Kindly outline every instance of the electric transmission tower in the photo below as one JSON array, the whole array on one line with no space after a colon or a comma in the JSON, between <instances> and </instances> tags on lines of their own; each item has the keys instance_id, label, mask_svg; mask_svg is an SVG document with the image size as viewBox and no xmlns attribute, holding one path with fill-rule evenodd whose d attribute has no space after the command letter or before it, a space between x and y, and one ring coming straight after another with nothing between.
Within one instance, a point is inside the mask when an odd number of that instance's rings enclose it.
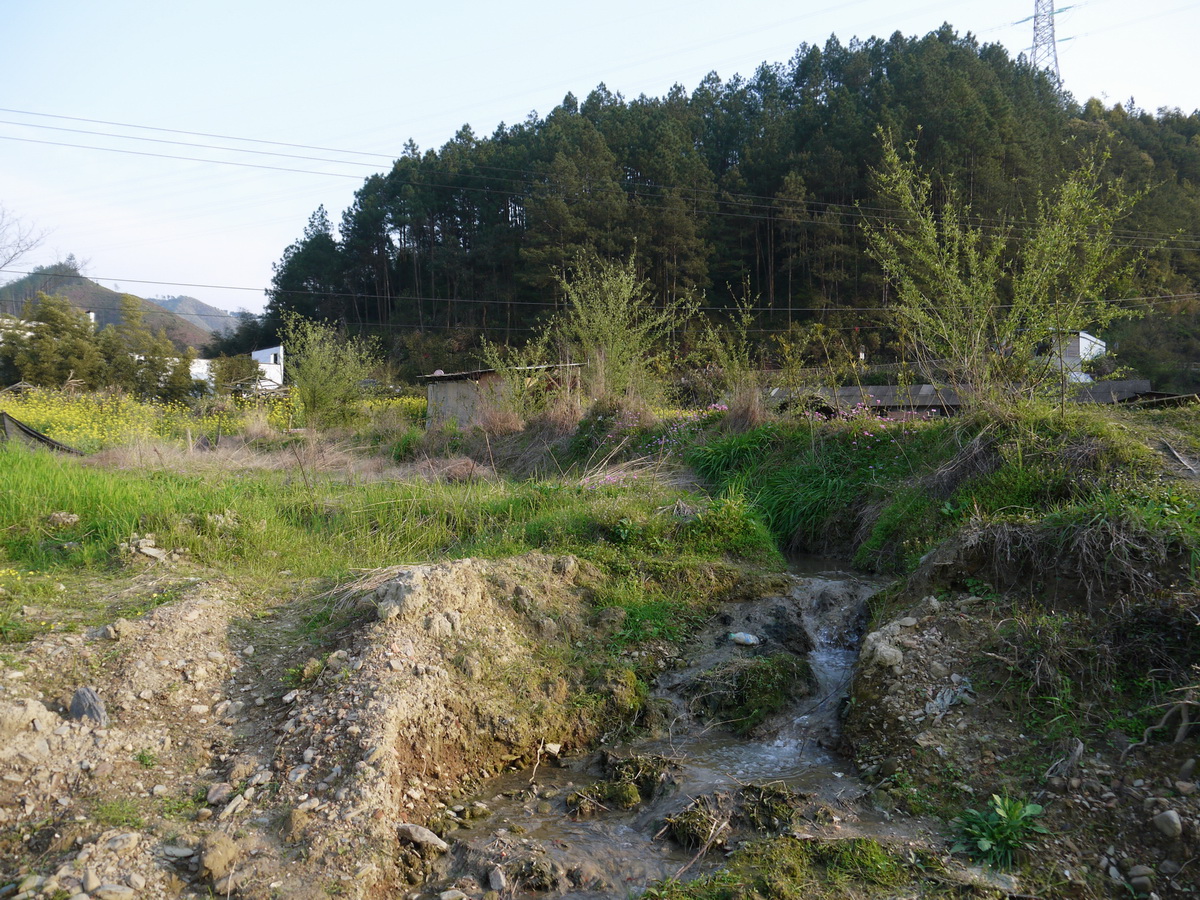
<instances>
[{"instance_id":1,"label":"electric transmission tower","mask_svg":"<svg viewBox=\"0 0 1200 900\"><path fill-rule=\"evenodd\" d=\"M1057 84L1062 84L1058 61L1055 34L1054 17L1055 13L1054 0L1035 0L1035 9L1033 19L1033 41L1031 63L1035 69L1049 69Z\"/></svg>"}]
</instances>

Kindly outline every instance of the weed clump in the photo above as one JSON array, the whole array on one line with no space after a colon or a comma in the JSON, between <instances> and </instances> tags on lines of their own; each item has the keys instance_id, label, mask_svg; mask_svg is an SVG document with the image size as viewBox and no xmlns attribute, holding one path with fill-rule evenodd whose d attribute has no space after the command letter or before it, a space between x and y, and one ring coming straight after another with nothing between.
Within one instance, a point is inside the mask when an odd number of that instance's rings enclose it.
<instances>
[{"instance_id":1,"label":"weed clump","mask_svg":"<svg viewBox=\"0 0 1200 900\"><path fill-rule=\"evenodd\" d=\"M665 824L671 837L684 848L704 850L725 847L731 834L731 798L726 793L699 796L677 814L666 817Z\"/></svg>"},{"instance_id":2,"label":"weed clump","mask_svg":"<svg viewBox=\"0 0 1200 900\"><path fill-rule=\"evenodd\" d=\"M579 816L589 816L613 809L632 809L658 796L673 783L673 773L676 767L672 761L660 756L635 754L625 757L609 756L605 765L607 778L567 795L566 802L568 810Z\"/></svg>"},{"instance_id":3,"label":"weed clump","mask_svg":"<svg viewBox=\"0 0 1200 900\"><path fill-rule=\"evenodd\" d=\"M954 852L967 852L972 858L1000 868L1012 868L1017 852L1027 847L1036 836L1049 833L1047 829L1034 820L1044 812L1040 805L994 794L991 799L990 808L982 812L972 809L965 810L954 822L960 838L952 848Z\"/></svg>"},{"instance_id":4,"label":"weed clump","mask_svg":"<svg viewBox=\"0 0 1200 900\"><path fill-rule=\"evenodd\" d=\"M698 680L692 702L693 710L706 714L710 718L727 725L740 734L746 734L793 701L810 693L815 683L811 668L806 661L790 653L779 653L767 656L734 659L709 670Z\"/></svg>"}]
</instances>

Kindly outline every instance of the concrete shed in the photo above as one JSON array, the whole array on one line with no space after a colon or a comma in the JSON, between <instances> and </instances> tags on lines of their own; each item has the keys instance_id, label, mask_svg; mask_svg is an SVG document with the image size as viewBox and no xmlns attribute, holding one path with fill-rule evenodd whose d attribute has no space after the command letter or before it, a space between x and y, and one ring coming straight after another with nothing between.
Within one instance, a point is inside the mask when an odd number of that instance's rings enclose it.
<instances>
[{"instance_id":1,"label":"concrete shed","mask_svg":"<svg viewBox=\"0 0 1200 900\"><path fill-rule=\"evenodd\" d=\"M445 373L440 370L432 374L417 377L426 385L427 401L427 427L432 428L452 421L464 429L477 423L477 417L487 404L495 402L508 391L508 382L496 369L481 369L467 372ZM557 382L574 377L574 370L581 366L577 363L520 367L513 371L525 373L532 378L544 373Z\"/></svg>"}]
</instances>

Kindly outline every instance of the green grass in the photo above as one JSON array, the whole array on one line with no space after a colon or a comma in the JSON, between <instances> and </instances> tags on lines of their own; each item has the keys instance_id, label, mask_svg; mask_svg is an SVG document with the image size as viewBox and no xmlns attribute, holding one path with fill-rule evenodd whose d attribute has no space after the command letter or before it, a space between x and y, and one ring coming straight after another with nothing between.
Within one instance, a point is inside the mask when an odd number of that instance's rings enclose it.
<instances>
[{"instance_id":1,"label":"green grass","mask_svg":"<svg viewBox=\"0 0 1200 900\"><path fill-rule=\"evenodd\" d=\"M919 892L923 865L934 861L922 858L919 865L903 861L878 842L864 838L835 841L799 841L790 837L778 837L742 845L729 857L726 865L714 873L686 883L670 880L653 885L642 895L653 900L821 900L825 898L862 898L913 896L914 886Z\"/></svg>"},{"instance_id":2,"label":"green grass","mask_svg":"<svg viewBox=\"0 0 1200 900\"><path fill-rule=\"evenodd\" d=\"M682 634L684 602L670 594L672 584L732 554L755 561L780 561L771 537L750 505L730 497L712 504L649 478L601 487L584 486L570 479L454 483L398 482L355 484L277 472L244 471L202 476L165 470L107 470L73 459L0 444L0 588L0 640L25 641L39 629L20 615L21 605L51 599L56 578L110 577L132 562L153 564L119 548L135 534L153 534L159 548L186 550L185 561L217 570L235 582L272 581L284 570L290 579L317 579L331 585L348 579L352 570L470 556L497 558L533 550L577 554L617 576L647 586L644 598L628 594L611 601L630 605L631 640ZM121 614L138 615L175 597L171 587L125 601ZM52 528L47 517L57 510L79 515L78 524ZM672 512L679 500L705 511L691 521Z\"/></svg>"},{"instance_id":3,"label":"green grass","mask_svg":"<svg viewBox=\"0 0 1200 900\"><path fill-rule=\"evenodd\" d=\"M141 828L144 824L144 820L136 802L128 798L115 798L97 802L92 811L92 816L98 824L107 826L120 827Z\"/></svg>"}]
</instances>

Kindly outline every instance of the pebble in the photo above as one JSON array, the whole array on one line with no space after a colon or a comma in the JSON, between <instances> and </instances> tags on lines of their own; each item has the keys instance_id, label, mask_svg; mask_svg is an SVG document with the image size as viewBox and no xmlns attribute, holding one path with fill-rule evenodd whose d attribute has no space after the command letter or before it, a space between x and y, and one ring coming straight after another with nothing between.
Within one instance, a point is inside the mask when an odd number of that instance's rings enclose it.
<instances>
[{"instance_id":1,"label":"pebble","mask_svg":"<svg viewBox=\"0 0 1200 900\"><path fill-rule=\"evenodd\" d=\"M128 886L115 884L103 884L92 894L98 900L130 900L136 896L136 891Z\"/></svg>"},{"instance_id":2,"label":"pebble","mask_svg":"<svg viewBox=\"0 0 1200 900\"><path fill-rule=\"evenodd\" d=\"M140 833L128 832L119 834L109 839L104 843L104 849L118 855L122 855L136 848L140 840Z\"/></svg>"}]
</instances>

